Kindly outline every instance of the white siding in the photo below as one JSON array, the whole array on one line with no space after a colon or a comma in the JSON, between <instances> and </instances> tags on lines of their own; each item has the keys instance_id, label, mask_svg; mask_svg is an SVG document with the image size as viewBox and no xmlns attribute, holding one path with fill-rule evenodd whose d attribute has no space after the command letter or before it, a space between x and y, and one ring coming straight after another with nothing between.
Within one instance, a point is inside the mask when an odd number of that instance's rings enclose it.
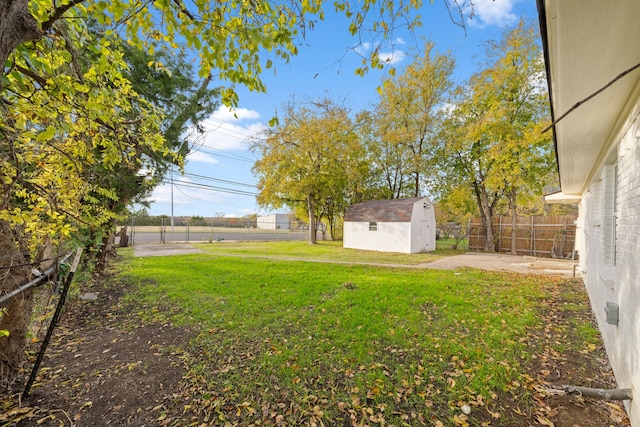
<instances>
[{"instance_id":1,"label":"white siding","mask_svg":"<svg viewBox=\"0 0 640 427\"><path fill-rule=\"evenodd\" d=\"M344 226L343 247L348 248L389 252L396 252L411 253L411 223L407 222L377 222L377 230L373 231L369 231L369 222L346 222Z\"/></svg>"},{"instance_id":2,"label":"white siding","mask_svg":"<svg viewBox=\"0 0 640 427\"><path fill-rule=\"evenodd\" d=\"M433 251L436 247L435 236L435 230L436 226L434 208L428 198L422 198L413 204L411 212L411 220L406 222L365 221L344 221L343 246L348 248L389 252L416 253ZM375 227L370 223L375 222Z\"/></svg>"},{"instance_id":3,"label":"white siding","mask_svg":"<svg viewBox=\"0 0 640 427\"><path fill-rule=\"evenodd\" d=\"M580 205L581 218L579 223L583 225L585 247L581 254L581 266L586 272L583 276L591 301L619 387L632 388L635 399L626 403L633 426L640 426L640 357L640 161L639 136L640 122L633 125L619 143L613 160L601 166L597 181L592 182ZM604 308L608 301L619 305L619 325L607 324Z\"/></svg>"},{"instance_id":4,"label":"white siding","mask_svg":"<svg viewBox=\"0 0 640 427\"><path fill-rule=\"evenodd\" d=\"M436 248L436 225L434 209L431 203L425 200L417 203L414 207L412 214L412 238L411 253L428 252L434 251Z\"/></svg>"}]
</instances>

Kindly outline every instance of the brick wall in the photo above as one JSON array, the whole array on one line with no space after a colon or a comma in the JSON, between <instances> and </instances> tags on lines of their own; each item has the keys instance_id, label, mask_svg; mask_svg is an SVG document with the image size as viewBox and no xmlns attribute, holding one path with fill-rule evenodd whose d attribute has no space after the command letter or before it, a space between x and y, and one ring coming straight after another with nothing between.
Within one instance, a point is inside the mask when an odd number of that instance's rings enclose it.
<instances>
[{"instance_id":1,"label":"brick wall","mask_svg":"<svg viewBox=\"0 0 640 427\"><path fill-rule=\"evenodd\" d=\"M620 141L615 151L602 165L581 201L577 233L581 233L585 243L579 245L581 267L584 271L583 277L605 344L619 387L632 387L636 399L627 405L634 426L640 426L640 147L640 139L636 137L640 124L637 119ZM607 324L604 307L608 301L618 304L620 316L618 325Z\"/></svg>"}]
</instances>

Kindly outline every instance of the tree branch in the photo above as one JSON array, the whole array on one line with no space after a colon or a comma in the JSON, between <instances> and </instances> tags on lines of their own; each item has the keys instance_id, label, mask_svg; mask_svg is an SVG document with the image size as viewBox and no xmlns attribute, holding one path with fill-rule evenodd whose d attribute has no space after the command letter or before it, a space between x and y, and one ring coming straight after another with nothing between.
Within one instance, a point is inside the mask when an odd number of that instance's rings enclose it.
<instances>
[{"instance_id":1,"label":"tree branch","mask_svg":"<svg viewBox=\"0 0 640 427\"><path fill-rule=\"evenodd\" d=\"M46 32L50 29L57 20L61 19L64 14L70 9L81 3L86 0L72 0L71 2L62 6L56 8L52 16L46 21L42 25L42 30Z\"/></svg>"},{"instance_id":2,"label":"tree branch","mask_svg":"<svg viewBox=\"0 0 640 427\"><path fill-rule=\"evenodd\" d=\"M40 84L40 85L45 86L47 85L47 79L41 76L30 70L19 65L16 65L16 69L34 80Z\"/></svg>"},{"instance_id":3,"label":"tree branch","mask_svg":"<svg viewBox=\"0 0 640 427\"><path fill-rule=\"evenodd\" d=\"M184 7L180 0L173 0L174 3L179 7L181 12L183 13L193 21L197 21L196 20L195 16Z\"/></svg>"}]
</instances>

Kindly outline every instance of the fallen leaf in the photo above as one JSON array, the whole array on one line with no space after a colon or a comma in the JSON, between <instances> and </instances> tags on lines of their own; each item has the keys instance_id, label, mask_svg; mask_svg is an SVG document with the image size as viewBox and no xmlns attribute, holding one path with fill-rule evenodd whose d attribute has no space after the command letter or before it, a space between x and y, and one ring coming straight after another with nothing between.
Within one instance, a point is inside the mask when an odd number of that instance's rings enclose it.
<instances>
[{"instance_id":1,"label":"fallen leaf","mask_svg":"<svg viewBox=\"0 0 640 427\"><path fill-rule=\"evenodd\" d=\"M537 415L537 420L541 425L549 427L555 427L555 424L551 421L544 417L539 415L538 417Z\"/></svg>"}]
</instances>

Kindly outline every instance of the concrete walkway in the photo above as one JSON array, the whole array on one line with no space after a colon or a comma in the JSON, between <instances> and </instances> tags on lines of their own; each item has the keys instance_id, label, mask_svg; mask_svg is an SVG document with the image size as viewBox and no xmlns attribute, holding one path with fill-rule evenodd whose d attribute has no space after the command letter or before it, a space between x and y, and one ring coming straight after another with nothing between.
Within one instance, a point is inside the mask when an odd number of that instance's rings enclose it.
<instances>
[{"instance_id":1,"label":"concrete walkway","mask_svg":"<svg viewBox=\"0 0 640 427\"><path fill-rule=\"evenodd\" d=\"M413 265L389 264L339 261L321 260L287 257L286 260L309 262L315 262L345 264L371 265L400 268L415 268L449 270L454 270L462 268L473 268L490 271L502 271L526 274L557 275L565 277L574 277L574 267L578 262L567 260L551 259L526 256L517 256L498 254L475 253L470 252L462 255L443 257L432 262ZM138 257L151 256L164 256L199 253L208 253L190 244L184 243L171 243L165 244L151 243L149 244L138 244L134 246L134 256ZM273 259L284 259L278 257L229 254L231 256Z\"/></svg>"},{"instance_id":2,"label":"concrete walkway","mask_svg":"<svg viewBox=\"0 0 640 427\"><path fill-rule=\"evenodd\" d=\"M566 277L574 277L574 266L577 265L577 261L533 257L529 256L514 256L512 255L477 253L470 252L465 254L449 257L445 257L429 263L420 264L419 266L423 268L453 270L460 268L474 268L492 271L507 271L528 274L558 275Z\"/></svg>"}]
</instances>

